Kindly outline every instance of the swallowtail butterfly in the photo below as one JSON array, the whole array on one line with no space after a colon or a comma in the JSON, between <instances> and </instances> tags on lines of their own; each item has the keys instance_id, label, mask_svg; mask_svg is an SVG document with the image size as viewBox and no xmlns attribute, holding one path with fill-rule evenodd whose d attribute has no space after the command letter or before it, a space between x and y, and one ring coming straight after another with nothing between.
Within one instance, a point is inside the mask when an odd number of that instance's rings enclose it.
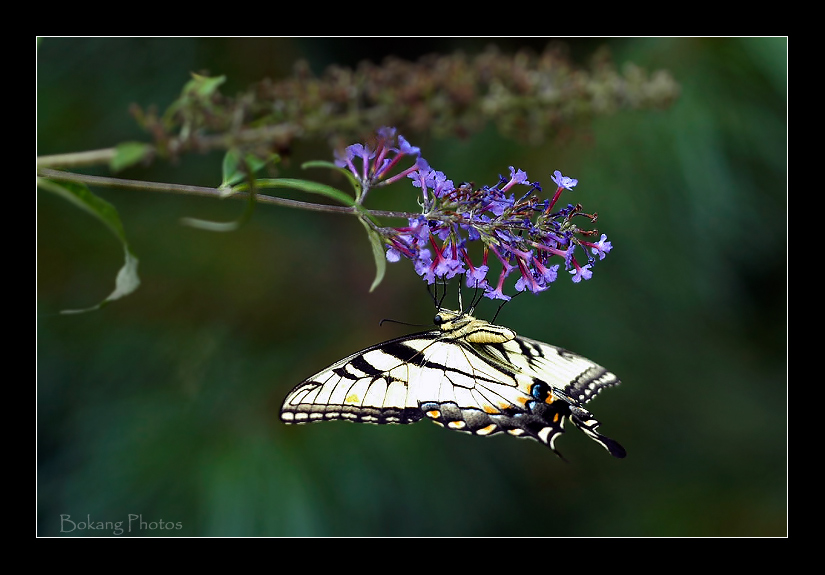
<instances>
[{"instance_id":1,"label":"swallowtail butterfly","mask_svg":"<svg viewBox=\"0 0 825 575\"><path fill-rule=\"evenodd\" d=\"M604 388L617 385L620 381L613 373L585 358L561 348L519 336L512 330L462 313L440 309L434 320L439 329L397 338L369 347L337 362L301 383L287 395L279 415L286 424L297 424L329 420L342 420L380 424L408 424L427 418L445 428L484 436L504 432L519 437L536 439L558 453L554 445L566 418L615 457L622 458L627 454L620 444L596 431L600 424L583 406Z\"/></svg>"}]
</instances>

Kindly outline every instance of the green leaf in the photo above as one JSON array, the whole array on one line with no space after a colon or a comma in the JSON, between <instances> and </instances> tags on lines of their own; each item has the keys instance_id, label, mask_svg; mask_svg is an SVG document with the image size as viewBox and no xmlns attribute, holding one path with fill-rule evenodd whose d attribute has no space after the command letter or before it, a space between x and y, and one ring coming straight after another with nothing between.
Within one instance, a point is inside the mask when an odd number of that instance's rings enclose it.
<instances>
[{"instance_id":1,"label":"green leaf","mask_svg":"<svg viewBox=\"0 0 825 575\"><path fill-rule=\"evenodd\" d=\"M135 291L140 285L140 280L137 271L139 261L131 251L128 246L124 243L124 264L120 269L116 277L116 285L114 291L106 298L98 304L85 309L61 310L61 314L72 314L83 313L99 309L111 302L128 295Z\"/></svg>"},{"instance_id":2,"label":"green leaf","mask_svg":"<svg viewBox=\"0 0 825 575\"><path fill-rule=\"evenodd\" d=\"M222 197L229 197L238 191L233 185L247 178L247 170L251 173L258 171L268 163L279 161L281 157L277 154L273 154L266 158L260 158L252 154L246 154L241 160L241 152L237 149L231 149L225 154L222 165L222 182L219 188ZM181 219L181 223L188 226L209 231L220 232L228 232L237 230L252 217L256 203L256 194L250 194L244 212L238 219L228 222L218 222L187 217Z\"/></svg>"},{"instance_id":3,"label":"green leaf","mask_svg":"<svg viewBox=\"0 0 825 575\"><path fill-rule=\"evenodd\" d=\"M228 222L218 222L188 217L181 218L181 224L208 231L219 232L229 232L237 230L248 221L250 220L255 210L257 193L251 193L248 197L244 211L238 219ZM224 190L224 197L234 194L235 190L231 187Z\"/></svg>"},{"instance_id":4,"label":"green leaf","mask_svg":"<svg viewBox=\"0 0 825 575\"><path fill-rule=\"evenodd\" d=\"M212 95L216 92L219 86L225 82L226 76L211 77L203 76L192 73L192 79L185 84L181 91L181 95L174 101L169 106L163 114L163 123L169 125L175 125L174 116L181 111L186 118L192 113L186 109L198 104L203 107L211 108L210 99ZM181 131L181 135L188 135L189 126L188 121L184 121Z\"/></svg>"},{"instance_id":5,"label":"green leaf","mask_svg":"<svg viewBox=\"0 0 825 575\"><path fill-rule=\"evenodd\" d=\"M223 189L231 186L243 180L244 176L243 172L239 169L240 163L240 152L236 149L229 149L224 156L222 164L222 182L219 189Z\"/></svg>"},{"instance_id":6,"label":"green leaf","mask_svg":"<svg viewBox=\"0 0 825 575\"><path fill-rule=\"evenodd\" d=\"M209 77L191 73L192 79L183 87L183 94L190 94L199 98L209 98L217 89L221 85L225 82L226 76Z\"/></svg>"},{"instance_id":7,"label":"green leaf","mask_svg":"<svg viewBox=\"0 0 825 575\"><path fill-rule=\"evenodd\" d=\"M371 293L381 283L384 277L386 268L386 261L383 242L380 235L375 231L367 221L359 217L359 221L365 228L371 245L376 266L376 275L369 290Z\"/></svg>"},{"instance_id":8,"label":"green leaf","mask_svg":"<svg viewBox=\"0 0 825 575\"><path fill-rule=\"evenodd\" d=\"M312 161L308 161L302 164L301 167L302 169L313 168L317 167L320 168L327 168L335 170L345 170L341 168L333 163L328 161L318 160L314 160Z\"/></svg>"},{"instance_id":9,"label":"green leaf","mask_svg":"<svg viewBox=\"0 0 825 575\"><path fill-rule=\"evenodd\" d=\"M328 168L339 172L347 178L354 189L356 198L360 198L362 191L361 183L357 179L350 170L337 166L333 163L326 161L316 160L306 162L301 165L302 169L313 168Z\"/></svg>"},{"instance_id":10,"label":"green leaf","mask_svg":"<svg viewBox=\"0 0 825 575\"><path fill-rule=\"evenodd\" d=\"M237 219L227 222L219 222L189 217L182 217L179 223L190 227L207 231L218 232L230 232L239 229L245 222L249 220L249 216L247 216L247 210Z\"/></svg>"},{"instance_id":11,"label":"green leaf","mask_svg":"<svg viewBox=\"0 0 825 575\"><path fill-rule=\"evenodd\" d=\"M237 230L248 221L250 220L254 211L256 203L254 194L251 194L248 199L245 210L240 217L233 221L227 222L218 222L187 217L181 218L181 223L191 227L208 231L219 232L229 232Z\"/></svg>"},{"instance_id":12,"label":"green leaf","mask_svg":"<svg viewBox=\"0 0 825 575\"><path fill-rule=\"evenodd\" d=\"M126 243L124 230L118 214L114 206L94 194L83 184L71 182L58 182L39 177L37 181L39 187L59 195L97 218L109 228L121 242Z\"/></svg>"},{"instance_id":13,"label":"green leaf","mask_svg":"<svg viewBox=\"0 0 825 575\"><path fill-rule=\"evenodd\" d=\"M234 148L227 151L224 157L222 167L222 181L220 189L226 189L242 181L247 177L244 171L244 162L250 173L254 174L270 162L274 163L280 160L279 154L273 154L266 158L260 158L253 154L246 154L241 162L241 152ZM236 190L228 190L227 195L231 195Z\"/></svg>"},{"instance_id":14,"label":"green leaf","mask_svg":"<svg viewBox=\"0 0 825 575\"><path fill-rule=\"evenodd\" d=\"M137 271L139 261L132 251L127 241L124 229L117 211L113 206L101 198L92 193L85 185L71 182L58 182L38 177L37 183L40 188L53 193L69 201L98 219L118 238L124 249L124 264L116 276L114 291L106 298L98 304L89 308L72 310L61 310L63 314L81 313L96 310L111 302L130 294L139 287L140 281Z\"/></svg>"},{"instance_id":15,"label":"green leaf","mask_svg":"<svg viewBox=\"0 0 825 575\"><path fill-rule=\"evenodd\" d=\"M117 172L125 168L140 162L153 152L153 147L147 144L138 142L124 142L115 147L115 154L109 162L109 167L113 172Z\"/></svg>"}]
</instances>

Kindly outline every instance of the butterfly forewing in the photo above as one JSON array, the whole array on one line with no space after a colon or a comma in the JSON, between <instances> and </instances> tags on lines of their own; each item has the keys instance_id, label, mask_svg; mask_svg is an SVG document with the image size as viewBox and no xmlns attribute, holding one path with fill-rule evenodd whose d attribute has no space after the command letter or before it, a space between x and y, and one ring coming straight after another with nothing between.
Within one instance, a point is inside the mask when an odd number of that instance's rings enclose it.
<instances>
[{"instance_id":1,"label":"butterfly forewing","mask_svg":"<svg viewBox=\"0 0 825 575\"><path fill-rule=\"evenodd\" d=\"M347 357L304 381L289 393L281 410L281 419L288 424L338 419L369 423L411 423L426 418L446 428L482 435L507 432L515 436L534 438L555 450L554 441L563 431L563 422L567 418L616 457L624 457L624 451L618 444L594 431L600 423L582 406L605 387L619 384L616 376L589 360L560 348L518 336L507 328L490 324L467 315L441 309L441 329L398 338L371 347Z\"/></svg>"}]
</instances>

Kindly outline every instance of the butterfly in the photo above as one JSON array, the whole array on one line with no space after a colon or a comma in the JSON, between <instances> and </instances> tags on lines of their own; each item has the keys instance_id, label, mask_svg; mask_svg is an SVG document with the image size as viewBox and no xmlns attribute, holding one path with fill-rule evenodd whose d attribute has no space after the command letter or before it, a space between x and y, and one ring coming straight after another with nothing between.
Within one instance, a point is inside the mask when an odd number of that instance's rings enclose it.
<instances>
[{"instance_id":1,"label":"butterfly","mask_svg":"<svg viewBox=\"0 0 825 575\"><path fill-rule=\"evenodd\" d=\"M566 419L617 458L624 458L627 452L620 444L596 431L601 423L583 406L603 389L621 383L617 376L590 360L562 348L519 336L509 328L478 319L469 314L440 308L434 321L438 329L400 337L369 347L335 363L302 382L287 395L280 412L281 421L290 424L335 420L382 424L406 424L428 419L445 428L483 436L505 432L513 436L537 440L561 456L554 446Z\"/></svg>"}]
</instances>

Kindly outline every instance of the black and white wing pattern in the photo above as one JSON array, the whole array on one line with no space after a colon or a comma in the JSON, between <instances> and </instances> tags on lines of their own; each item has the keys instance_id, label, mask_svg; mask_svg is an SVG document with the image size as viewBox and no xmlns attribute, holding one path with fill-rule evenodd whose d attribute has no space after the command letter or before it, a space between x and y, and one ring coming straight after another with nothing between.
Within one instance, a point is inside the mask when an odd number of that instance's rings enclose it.
<instances>
[{"instance_id":1,"label":"black and white wing pattern","mask_svg":"<svg viewBox=\"0 0 825 575\"><path fill-rule=\"evenodd\" d=\"M302 382L288 394L281 409L281 419L288 425L329 420L345 420L375 424L412 423L426 418L446 428L484 436L504 432L519 437L532 438L548 446L558 454L554 444L567 419L616 457L626 457L622 445L596 431L600 424L583 406L604 388L617 385L620 381L613 373L585 358L561 348L518 336L508 328L492 324L469 315L441 309L436 317L437 330L396 338L355 353Z\"/></svg>"}]
</instances>

